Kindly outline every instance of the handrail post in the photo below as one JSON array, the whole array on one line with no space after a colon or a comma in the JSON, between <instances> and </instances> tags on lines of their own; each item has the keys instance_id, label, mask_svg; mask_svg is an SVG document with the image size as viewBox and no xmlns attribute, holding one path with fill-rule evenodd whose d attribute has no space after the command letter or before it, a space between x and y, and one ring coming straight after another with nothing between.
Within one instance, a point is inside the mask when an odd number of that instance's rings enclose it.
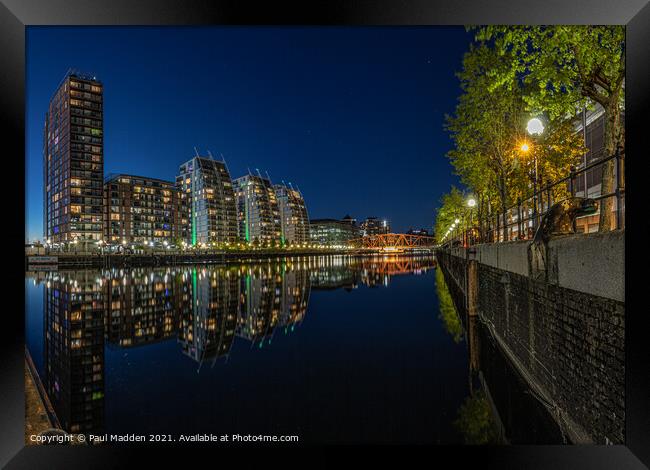
<instances>
[{"instance_id":1,"label":"handrail post","mask_svg":"<svg viewBox=\"0 0 650 470\"><path fill-rule=\"evenodd\" d=\"M619 148L617 148L615 153L616 165L616 228L619 229L621 228L621 204L622 200L621 193L621 158Z\"/></svg>"},{"instance_id":2,"label":"handrail post","mask_svg":"<svg viewBox=\"0 0 650 470\"><path fill-rule=\"evenodd\" d=\"M537 176L536 173L533 182L533 215L532 213L533 219L533 232L535 232L537 228L538 224L537 217L538 213L538 209L537 204L538 204L537 185Z\"/></svg>"},{"instance_id":3,"label":"handrail post","mask_svg":"<svg viewBox=\"0 0 650 470\"><path fill-rule=\"evenodd\" d=\"M521 217L522 213L521 212L521 200L520 196L517 200L517 211L518 231L518 238L522 240L523 231L523 227Z\"/></svg>"}]
</instances>

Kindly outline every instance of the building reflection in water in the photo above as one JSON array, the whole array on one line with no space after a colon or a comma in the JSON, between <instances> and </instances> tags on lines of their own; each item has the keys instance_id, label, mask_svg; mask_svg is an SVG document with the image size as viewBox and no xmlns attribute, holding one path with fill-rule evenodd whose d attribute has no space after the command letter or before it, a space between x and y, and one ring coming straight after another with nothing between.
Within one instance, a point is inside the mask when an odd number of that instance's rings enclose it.
<instances>
[{"instance_id":1,"label":"building reflection in water","mask_svg":"<svg viewBox=\"0 0 650 470\"><path fill-rule=\"evenodd\" d=\"M425 272L436 265L432 257L402 259L393 257L357 258L345 256L287 258L278 261L225 266L216 266L65 271L34 274L35 280L44 283L44 385L62 427L73 433L101 433L104 423L104 395L105 391L104 362L105 346L112 348L136 348L163 341L176 339L183 353L198 363L198 371L206 360L213 364L218 358L227 357L237 336L259 347L270 343L276 328L282 328L286 334L304 321L307 311L311 289L356 289L359 285L388 286L392 276Z\"/></svg>"},{"instance_id":2,"label":"building reflection in water","mask_svg":"<svg viewBox=\"0 0 650 470\"><path fill-rule=\"evenodd\" d=\"M133 270L115 275L104 275L106 302L106 314L105 318L106 338L109 345L126 348L149 344L171 338L177 333L180 315L183 311L181 286L175 276L166 271Z\"/></svg>"},{"instance_id":3,"label":"building reflection in water","mask_svg":"<svg viewBox=\"0 0 650 470\"><path fill-rule=\"evenodd\" d=\"M49 275L44 291L44 319L45 323L44 372L43 383L60 424L64 429L74 433L95 433L101 431L104 420L104 322L106 307L104 292L105 284L96 274L89 271Z\"/></svg>"},{"instance_id":4,"label":"building reflection in water","mask_svg":"<svg viewBox=\"0 0 650 470\"><path fill-rule=\"evenodd\" d=\"M182 300L178 303L181 316L181 325L178 334L178 340L182 347L183 353L195 360L201 365L205 361L209 360L213 364L218 358L227 356L233 343L238 314L239 288L239 277L230 269L191 268L177 277L182 281L179 287L179 294Z\"/></svg>"}]
</instances>

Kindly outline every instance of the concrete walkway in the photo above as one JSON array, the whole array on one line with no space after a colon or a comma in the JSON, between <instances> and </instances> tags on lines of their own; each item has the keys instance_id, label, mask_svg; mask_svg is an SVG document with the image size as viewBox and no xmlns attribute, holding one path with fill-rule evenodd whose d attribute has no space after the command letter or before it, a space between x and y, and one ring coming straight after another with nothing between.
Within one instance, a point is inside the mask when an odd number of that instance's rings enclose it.
<instances>
[{"instance_id":1,"label":"concrete walkway","mask_svg":"<svg viewBox=\"0 0 650 470\"><path fill-rule=\"evenodd\" d=\"M36 445L30 439L30 435L36 435L41 432L54 427L50 421L44 405L30 372L26 360L25 363L25 445Z\"/></svg>"}]
</instances>

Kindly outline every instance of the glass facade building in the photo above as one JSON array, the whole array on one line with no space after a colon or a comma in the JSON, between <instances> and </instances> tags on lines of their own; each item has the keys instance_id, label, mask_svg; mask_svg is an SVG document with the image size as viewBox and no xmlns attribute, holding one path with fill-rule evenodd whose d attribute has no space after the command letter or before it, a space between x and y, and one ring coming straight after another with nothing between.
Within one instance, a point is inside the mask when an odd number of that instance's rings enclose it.
<instances>
[{"instance_id":1,"label":"glass facade building","mask_svg":"<svg viewBox=\"0 0 650 470\"><path fill-rule=\"evenodd\" d=\"M132 243L167 242L171 244L187 238L188 216L186 198L186 194L178 190L174 183L162 180L123 174L109 176L104 186L104 216L105 240L110 243Z\"/></svg>"},{"instance_id":2,"label":"glass facade building","mask_svg":"<svg viewBox=\"0 0 650 470\"><path fill-rule=\"evenodd\" d=\"M51 99L45 116L43 156L44 160L44 218L43 229L45 239L55 243L77 240L101 240L103 236L103 221L102 213L104 156L103 151L103 85L94 77L69 71Z\"/></svg>"},{"instance_id":3,"label":"glass facade building","mask_svg":"<svg viewBox=\"0 0 650 470\"><path fill-rule=\"evenodd\" d=\"M282 232L281 228L280 211L275 191L269 179L250 174L234 180L234 185L237 202L237 215L239 223L239 235L242 240L250 242L269 243L275 242L280 243Z\"/></svg>"},{"instance_id":4,"label":"glass facade building","mask_svg":"<svg viewBox=\"0 0 650 470\"><path fill-rule=\"evenodd\" d=\"M284 185L279 184L274 186L279 209L281 228L281 238L284 243L295 244L307 243L309 240L309 222L308 215L304 199L300 191Z\"/></svg>"},{"instance_id":5,"label":"glass facade building","mask_svg":"<svg viewBox=\"0 0 650 470\"><path fill-rule=\"evenodd\" d=\"M197 156L181 165L176 180L176 185L179 190L186 195L188 220L187 241L190 245L220 243L234 243L238 240L237 211L233 183L226 165L224 161L216 161L209 157L203 157Z\"/></svg>"},{"instance_id":6,"label":"glass facade building","mask_svg":"<svg viewBox=\"0 0 650 470\"><path fill-rule=\"evenodd\" d=\"M310 222L310 238L312 242L324 246L342 246L347 244L350 240L358 237L358 230L356 226L348 220L328 219L312 219Z\"/></svg>"}]
</instances>

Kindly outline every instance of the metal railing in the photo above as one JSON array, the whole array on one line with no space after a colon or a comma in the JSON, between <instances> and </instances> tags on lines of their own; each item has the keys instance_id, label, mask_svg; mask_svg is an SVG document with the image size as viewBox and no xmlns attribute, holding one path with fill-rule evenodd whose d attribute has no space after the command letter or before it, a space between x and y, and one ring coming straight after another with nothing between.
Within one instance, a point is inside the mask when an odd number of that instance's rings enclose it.
<instances>
[{"instance_id":1,"label":"metal railing","mask_svg":"<svg viewBox=\"0 0 650 470\"><path fill-rule=\"evenodd\" d=\"M571 198L582 192L582 196L594 200L599 208L595 214L578 217L577 221L600 214L602 203L605 199L615 198L614 211L614 223L611 229L622 229L625 225L625 216L624 153L617 152L613 155L592 161L584 167L578 169L572 167L569 175L556 181L547 184L537 191L533 191L529 197L519 200L504 211L491 214L487 217L479 220L469 228L458 228L440 245L444 247L461 246L469 246L481 243L497 243L518 240L531 240L545 215L553 205ZM615 184L614 191L589 198L586 178L584 178L582 191L576 191L578 179L589 171L601 167L612 160L616 160L614 172ZM573 228L575 232L577 222L573 221ZM589 230L585 221L585 232Z\"/></svg>"}]
</instances>

